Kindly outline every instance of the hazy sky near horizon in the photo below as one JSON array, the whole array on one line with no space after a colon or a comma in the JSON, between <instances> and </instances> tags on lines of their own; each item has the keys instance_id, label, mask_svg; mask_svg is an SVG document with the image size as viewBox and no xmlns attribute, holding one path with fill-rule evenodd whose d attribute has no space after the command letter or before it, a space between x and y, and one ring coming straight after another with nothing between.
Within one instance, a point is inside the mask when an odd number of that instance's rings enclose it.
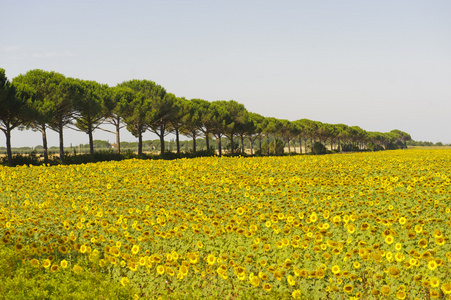
<instances>
[{"instance_id":1,"label":"hazy sky near horizon","mask_svg":"<svg viewBox=\"0 0 451 300\"><path fill-rule=\"evenodd\" d=\"M413 0L275 1L197 1L170 0L162 1L84 1L25 1L3 1L1 6L2 30L0 34L0 68L4 68L9 79L33 69L59 72L66 76L92 80L112 86L131 79L146 79L154 81L179 97L200 98L211 101L232 99L244 104L249 111L282 119L295 120L303 118L334 124L356 125L368 131L387 132L395 128L410 133L414 140L451 143L451 1L444 0L424 1ZM13 131L12 147L35 146L42 143L40 132ZM67 129L64 133L66 146L89 143L86 134ZM93 138L114 141L114 135L97 130ZM59 145L57 134L49 130L49 146ZM124 128L121 132L123 141L137 141ZM155 135L146 132L143 139L157 139ZM1 135L0 146L5 146L5 137Z\"/></svg>"}]
</instances>

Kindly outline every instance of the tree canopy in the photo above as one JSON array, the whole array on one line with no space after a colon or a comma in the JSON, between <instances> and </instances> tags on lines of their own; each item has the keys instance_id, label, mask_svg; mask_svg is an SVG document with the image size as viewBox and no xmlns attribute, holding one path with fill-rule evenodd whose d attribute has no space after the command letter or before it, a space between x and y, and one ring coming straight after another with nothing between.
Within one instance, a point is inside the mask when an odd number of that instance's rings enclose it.
<instances>
[{"instance_id":1,"label":"tree canopy","mask_svg":"<svg viewBox=\"0 0 451 300\"><path fill-rule=\"evenodd\" d=\"M300 152L311 150L315 142L328 143L331 150L356 149L390 149L407 147L407 142L412 140L408 133L395 129L387 133L375 132L368 132L359 127L342 124L329 124L303 118L295 121L283 120L272 117L265 117L247 110L244 105L233 100L219 100L210 102L202 99L194 99L188 100L167 92L163 87L150 80L129 80L112 87L92 81L71 78L55 72L50 72L37 69L18 76L11 83L6 77L4 69L0 69L0 128L6 135L8 149L10 149L11 130L21 126L42 132L44 159L47 160L47 149L46 130L49 128L59 133L60 145L60 159L64 160L63 135L63 128L67 127L85 132L89 136L90 154L94 154L93 133L98 128L115 134L118 151L120 151L120 129L126 127L138 140L138 155L142 154L142 134L149 130L159 136L161 156L165 154L164 137L171 132L177 135L177 152L180 153L179 134L191 137L196 151L196 139L202 136L206 138L207 148L210 148L210 138L214 137L218 142L218 151L221 156L223 149L221 138L227 137L231 145L230 150L233 155L236 150L243 154L245 141L249 140L252 154L254 141L260 140L259 152L264 155L270 153L269 144L273 140L271 153L275 153L279 143L291 152L291 146L296 152L296 143ZM115 131L106 130L101 126L106 123L114 125ZM263 151L262 142L265 137L267 143Z\"/></svg>"}]
</instances>

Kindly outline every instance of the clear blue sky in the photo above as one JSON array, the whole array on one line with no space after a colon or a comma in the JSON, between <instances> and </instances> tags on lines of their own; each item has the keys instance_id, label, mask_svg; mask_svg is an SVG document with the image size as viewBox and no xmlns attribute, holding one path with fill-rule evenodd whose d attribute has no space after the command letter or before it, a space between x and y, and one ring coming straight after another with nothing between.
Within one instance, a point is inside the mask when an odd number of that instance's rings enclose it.
<instances>
[{"instance_id":1,"label":"clear blue sky","mask_svg":"<svg viewBox=\"0 0 451 300\"><path fill-rule=\"evenodd\" d=\"M451 1L382 0L328 1L169 1L25 1L3 1L1 7L0 64L10 79L35 68L59 72L69 77L93 80L111 85L133 79L150 79L177 96L210 100L235 100L244 104L249 111L288 120L306 118L323 122L356 125L368 131L386 132L396 128L410 133L414 140L451 143ZM41 144L40 133L15 131L12 137L12 146L33 146ZM66 129L65 144L89 143L87 135ZM93 138L114 141L113 135L97 130ZM58 145L57 135L49 130L49 145ZM124 129L122 133L123 141L137 140ZM144 139L156 139L152 134L146 133ZM0 146L5 146L5 138L0 136Z\"/></svg>"}]
</instances>

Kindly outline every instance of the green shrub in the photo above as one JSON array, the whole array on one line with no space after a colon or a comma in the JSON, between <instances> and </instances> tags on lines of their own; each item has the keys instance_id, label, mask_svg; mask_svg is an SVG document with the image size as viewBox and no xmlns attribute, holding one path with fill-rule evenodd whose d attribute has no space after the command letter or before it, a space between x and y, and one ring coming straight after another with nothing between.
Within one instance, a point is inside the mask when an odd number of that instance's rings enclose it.
<instances>
[{"instance_id":1,"label":"green shrub","mask_svg":"<svg viewBox=\"0 0 451 300\"><path fill-rule=\"evenodd\" d=\"M313 145L312 150L312 154L318 155L319 154L326 154L327 152L327 150L325 146L320 142L315 142Z\"/></svg>"}]
</instances>

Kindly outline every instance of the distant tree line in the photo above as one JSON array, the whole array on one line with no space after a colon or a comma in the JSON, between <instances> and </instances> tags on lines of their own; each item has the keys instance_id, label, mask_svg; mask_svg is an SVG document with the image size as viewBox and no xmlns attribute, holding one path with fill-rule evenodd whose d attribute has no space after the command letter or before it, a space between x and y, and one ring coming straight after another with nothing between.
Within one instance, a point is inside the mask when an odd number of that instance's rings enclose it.
<instances>
[{"instance_id":1,"label":"distant tree line","mask_svg":"<svg viewBox=\"0 0 451 300\"><path fill-rule=\"evenodd\" d=\"M299 144L299 152L302 153L302 145L311 151L315 142L329 143L331 150L341 150L366 149L379 150L397 147L406 147L406 142L411 140L410 135L399 130L393 130L386 133L366 131L357 126L350 126L343 124L330 124L304 119L293 121L262 116L247 110L244 105L232 100L227 101L221 100L211 102L200 99L186 99L167 92L163 87L149 80L132 80L123 82L113 87L95 82L67 77L59 73L35 69L14 78L12 82L7 79L4 69L0 69L0 129L5 133L8 162L12 165L11 142L11 131L18 127L41 132L44 161L48 161L47 128L56 131L59 135L59 152L61 163L64 159L63 128L69 128L84 132L89 136L90 153L94 154L93 130L103 130L115 134L117 150L120 154L120 129L127 128L138 140L137 154L142 155L143 143L143 133L150 131L159 136L161 156L165 155L165 136L172 132L175 136L175 152L180 153L180 134L193 140L193 150L196 151L196 138L204 138L209 150L211 138L217 141L219 155L222 155L222 139L227 138L231 153L244 152L245 139L249 142L251 155L258 142L258 150L260 154L277 153L276 149L280 143L291 152L290 145ZM103 128L104 123L114 125L114 132Z\"/></svg>"}]
</instances>

